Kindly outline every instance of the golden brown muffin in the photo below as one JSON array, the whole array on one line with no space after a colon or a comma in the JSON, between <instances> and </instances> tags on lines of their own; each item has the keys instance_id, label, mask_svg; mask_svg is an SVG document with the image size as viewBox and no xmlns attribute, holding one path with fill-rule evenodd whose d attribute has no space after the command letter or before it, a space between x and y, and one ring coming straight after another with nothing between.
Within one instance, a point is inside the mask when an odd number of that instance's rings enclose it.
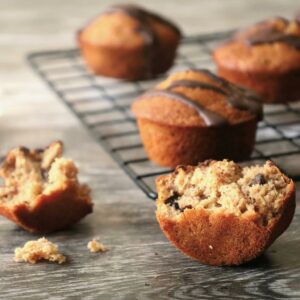
<instances>
[{"instance_id":1,"label":"golden brown muffin","mask_svg":"<svg viewBox=\"0 0 300 300\"><path fill-rule=\"evenodd\" d=\"M293 181L284 175L271 161L267 161L263 166L242 167L231 161L224 160L222 161L207 161L196 167L186 166L180 166L171 174L159 177L156 182L158 194L156 216L162 230L169 240L184 253L205 264L214 265L238 265L254 259L265 251L288 227L293 217L295 209L295 187Z\"/></svg>"},{"instance_id":2,"label":"golden brown muffin","mask_svg":"<svg viewBox=\"0 0 300 300\"><path fill-rule=\"evenodd\" d=\"M249 158L254 145L257 123L262 114L262 107L254 94L229 83L206 70L189 69L191 70L181 71L173 74L154 89L139 97L132 105L132 111L136 117L144 147L150 159L162 166L174 167L180 164L195 164L207 159L221 159L225 158L237 160L243 160Z\"/></svg>"},{"instance_id":3,"label":"golden brown muffin","mask_svg":"<svg viewBox=\"0 0 300 300\"><path fill-rule=\"evenodd\" d=\"M54 142L45 149L30 150L24 147L17 148L10 151L7 155L0 169L0 176L3 178L5 185L0 187L0 214L11 220L29 232L52 232L66 227L78 221L87 214L92 212L92 203L90 197L90 190L86 185L82 185L78 182L77 177L78 171L72 160L61 157L62 153L63 147L61 142Z\"/></svg>"},{"instance_id":4,"label":"golden brown muffin","mask_svg":"<svg viewBox=\"0 0 300 300\"><path fill-rule=\"evenodd\" d=\"M92 71L97 74L112 77L133 80L150 78L169 69L172 65L175 57L176 51L181 35L179 29L169 21L161 17L138 6L126 4L111 6L105 11L93 20L78 33L78 42L83 56L87 64Z\"/></svg>"},{"instance_id":5,"label":"golden brown muffin","mask_svg":"<svg viewBox=\"0 0 300 300\"><path fill-rule=\"evenodd\" d=\"M213 56L215 62L218 68L218 74L230 81L252 89L262 96L262 100L267 103L283 103L300 99L300 22L295 20L291 21L277 17L257 24L244 31L237 34L229 41L215 49Z\"/></svg>"}]
</instances>

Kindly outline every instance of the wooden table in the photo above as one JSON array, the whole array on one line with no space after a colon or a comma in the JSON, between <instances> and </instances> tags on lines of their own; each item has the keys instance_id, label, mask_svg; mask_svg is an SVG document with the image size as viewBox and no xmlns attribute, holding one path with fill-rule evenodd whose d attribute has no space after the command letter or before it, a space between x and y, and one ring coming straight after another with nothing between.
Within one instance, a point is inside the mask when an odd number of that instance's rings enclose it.
<instances>
[{"instance_id":1,"label":"wooden table","mask_svg":"<svg viewBox=\"0 0 300 300\"><path fill-rule=\"evenodd\" d=\"M88 19L112 1L79 1L1 0L0 5L0 125L1 153L17 145L39 147L57 139L64 140L66 147L66 156L72 157L80 168L82 181L88 182L93 191L94 213L72 228L46 237L58 244L70 261L65 265L43 263L36 265L18 264L13 261L14 248L41 236L28 234L4 218L0 218L0 275L0 299L26 298L31 299L81 299L205 299L209 298L248 299L300 299L300 240L299 229L300 223L299 208L290 229L261 257L248 265L232 268L220 268L204 266L182 255L166 240L155 221L154 212L155 207L103 150L88 134L70 113L33 73L24 60L25 54L31 51L72 47L74 43L74 31ZM298 1L220 1L214 0L164 1L154 0L146 6L168 15L179 23L186 34L228 29L246 25L272 15L291 16L299 8ZM103 254L90 254L86 247L88 241L97 235L110 250Z\"/></svg>"}]
</instances>

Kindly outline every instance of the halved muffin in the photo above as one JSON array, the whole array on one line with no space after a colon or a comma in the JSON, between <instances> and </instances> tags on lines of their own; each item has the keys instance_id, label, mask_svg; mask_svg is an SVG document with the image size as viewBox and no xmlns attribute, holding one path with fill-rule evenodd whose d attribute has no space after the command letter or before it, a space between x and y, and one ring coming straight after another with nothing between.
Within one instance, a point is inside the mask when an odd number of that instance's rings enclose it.
<instances>
[{"instance_id":1,"label":"halved muffin","mask_svg":"<svg viewBox=\"0 0 300 300\"><path fill-rule=\"evenodd\" d=\"M196 259L205 264L214 265L238 265L254 259L265 251L288 227L293 217L295 209L295 186L292 180L287 177L269 160L263 166L242 167L231 161L216 161L210 160L195 167L189 166L180 166L172 173L158 178L156 183L158 194L156 216L162 230L169 240L184 253Z\"/></svg>"},{"instance_id":2,"label":"halved muffin","mask_svg":"<svg viewBox=\"0 0 300 300\"><path fill-rule=\"evenodd\" d=\"M8 218L29 232L52 232L66 227L78 221L87 214L92 212L92 202L90 196L90 189L85 185L81 185L78 181L77 176L78 170L72 160L61 157L63 146L61 142L54 142L44 149L40 149L30 150L24 147L20 147L12 150L8 153L0 168L0 175L4 181L4 186L0 186L0 214Z\"/></svg>"}]
</instances>

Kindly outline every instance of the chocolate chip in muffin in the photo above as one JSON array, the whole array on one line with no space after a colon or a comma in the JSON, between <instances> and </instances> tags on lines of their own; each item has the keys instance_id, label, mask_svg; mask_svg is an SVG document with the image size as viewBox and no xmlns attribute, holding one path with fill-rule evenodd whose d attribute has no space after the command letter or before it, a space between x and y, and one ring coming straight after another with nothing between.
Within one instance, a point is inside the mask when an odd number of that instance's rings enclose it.
<instances>
[{"instance_id":1,"label":"chocolate chip in muffin","mask_svg":"<svg viewBox=\"0 0 300 300\"><path fill-rule=\"evenodd\" d=\"M165 204L169 204L171 206L173 205L175 201L179 198L180 195L178 193L174 192L174 194L165 200Z\"/></svg>"},{"instance_id":2,"label":"chocolate chip in muffin","mask_svg":"<svg viewBox=\"0 0 300 300\"><path fill-rule=\"evenodd\" d=\"M260 173L256 175L252 181L250 185L251 186L259 184L257 185L263 185L267 183L267 182L264 175Z\"/></svg>"},{"instance_id":3,"label":"chocolate chip in muffin","mask_svg":"<svg viewBox=\"0 0 300 300\"><path fill-rule=\"evenodd\" d=\"M187 205L180 209L181 211L182 212L186 209L192 209L192 205Z\"/></svg>"},{"instance_id":4,"label":"chocolate chip in muffin","mask_svg":"<svg viewBox=\"0 0 300 300\"><path fill-rule=\"evenodd\" d=\"M181 208L178 203L179 202L177 202L181 195L179 195L179 194L175 192L174 194L165 200L165 204L167 204L174 207L175 209L181 211L179 212L183 212L186 209L192 209L192 205L187 205Z\"/></svg>"},{"instance_id":5,"label":"chocolate chip in muffin","mask_svg":"<svg viewBox=\"0 0 300 300\"><path fill-rule=\"evenodd\" d=\"M165 204L167 204L174 207L176 210L180 210L180 208L177 202L177 201L180 196L178 193L174 192L174 194L165 200Z\"/></svg>"}]
</instances>

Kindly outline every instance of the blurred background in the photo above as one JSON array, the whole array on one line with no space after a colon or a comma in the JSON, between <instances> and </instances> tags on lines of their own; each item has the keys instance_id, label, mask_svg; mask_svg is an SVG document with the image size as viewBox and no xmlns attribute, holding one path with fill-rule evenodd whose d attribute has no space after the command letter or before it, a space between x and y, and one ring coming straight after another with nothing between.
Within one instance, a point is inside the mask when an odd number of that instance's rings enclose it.
<instances>
[{"instance_id":1,"label":"blurred background","mask_svg":"<svg viewBox=\"0 0 300 300\"><path fill-rule=\"evenodd\" d=\"M74 118L33 72L26 62L26 55L31 52L57 49L71 48L76 46L75 32L89 20L109 5L127 1L89 0L53 0L49 1L35 0L0 0L0 108L1 112L0 125L0 141L2 148L7 148L14 144L26 144L31 135L38 138L41 144L47 144L50 138L61 138L60 134L67 128L75 126ZM270 16L279 15L289 17L293 17L300 8L299 0L250 0L246 1L234 0L209 0L163 1L159 0L143 1L137 1L131 0L130 2L139 4L158 12L166 16L178 24L186 35L218 31L246 26ZM48 133L44 133L47 127ZM74 142L70 138L70 143ZM10 139L5 138L9 135Z\"/></svg>"},{"instance_id":2,"label":"blurred background","mask_svg":"<svg viewBox=\"0 0 300 300\"><path fill-rule=\"evenodd\" d=\"M22 61L25 54L31 51L71 47L75 46L74 34L76 30L85 24L88 20L110 4L126 2L136 3L160 13L172 19L182 28L184 33L189 34L216 31L235 28L247 25L270 16L278 15L292 17L300 8L300 3L296 0L249 0L245 1L235 0L209 0L163 1L159 0L143 1L132 0L128 1L90 0L53 0L49 1L35 0L0 0L0 78L1 82L13 72L14 76L18 75L14 72L23 66Z\"/></svg>"}]
</instances>

